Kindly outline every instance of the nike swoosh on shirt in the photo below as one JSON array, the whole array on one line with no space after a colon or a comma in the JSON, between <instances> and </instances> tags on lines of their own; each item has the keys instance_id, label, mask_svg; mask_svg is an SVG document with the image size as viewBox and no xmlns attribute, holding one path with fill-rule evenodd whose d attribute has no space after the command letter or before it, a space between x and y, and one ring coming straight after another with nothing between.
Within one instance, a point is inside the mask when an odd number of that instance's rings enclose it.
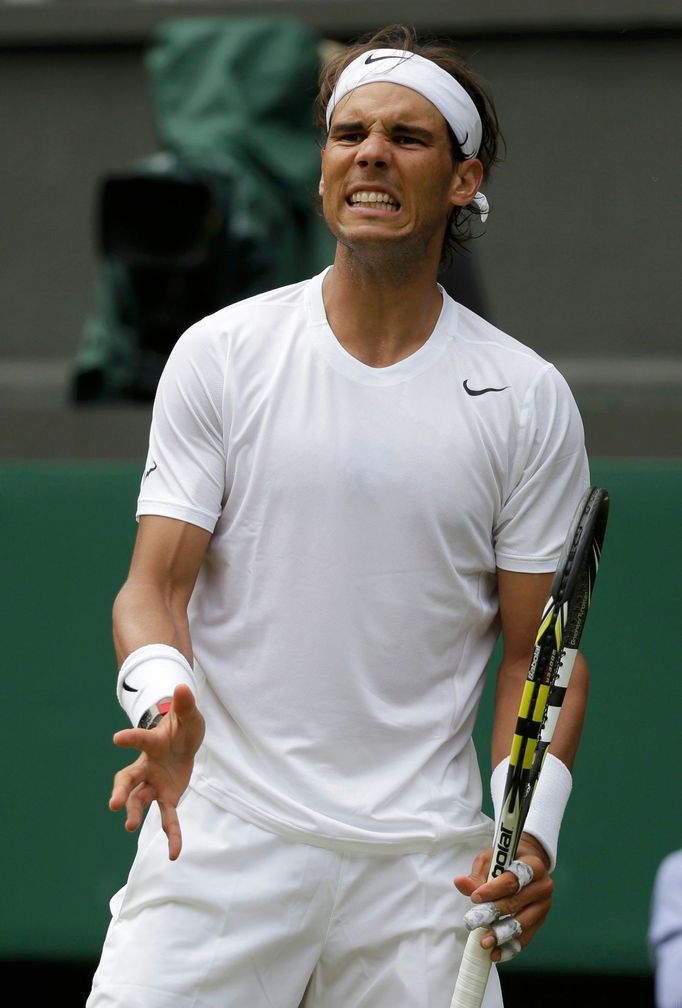
<instances>
[{"instance_id":1,"label":"nike swoosh on shirt","mask_svg":"<svg viewBox=\"0 0 682 1008\"><path fill-rule=\"evenodd\" d=\"M465 379L462 386L469 396L479 396L491 392L500 392L509 388L509 386L499 387L501 388L492 387L488 387L480 389L473 389L468 386L468 380Z\"/></svg>"}]
</instances>

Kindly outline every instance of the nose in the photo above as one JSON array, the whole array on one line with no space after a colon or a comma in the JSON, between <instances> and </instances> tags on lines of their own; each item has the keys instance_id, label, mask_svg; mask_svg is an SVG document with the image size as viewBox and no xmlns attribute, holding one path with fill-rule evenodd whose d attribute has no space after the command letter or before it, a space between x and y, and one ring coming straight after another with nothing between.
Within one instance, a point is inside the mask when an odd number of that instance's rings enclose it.
<instances>
[{"instance_id":1,"label":"nose","mask_svg":"<svg viewBox=\"0 0 682 1008\"><path fill-rule=\"evenodd\" d=\"M390 144L386 138L377 133L369 133L359 146L356 153L356 164L363 167L385 167L390 159Z\"/></svg>"}]
</instances>

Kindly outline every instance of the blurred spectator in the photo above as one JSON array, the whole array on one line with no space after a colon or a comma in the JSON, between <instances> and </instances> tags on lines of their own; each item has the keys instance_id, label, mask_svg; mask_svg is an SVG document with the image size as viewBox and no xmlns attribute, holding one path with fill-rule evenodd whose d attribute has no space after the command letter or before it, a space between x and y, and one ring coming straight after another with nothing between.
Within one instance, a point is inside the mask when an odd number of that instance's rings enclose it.
<instances>
[{"instance_id":1,"label":"blurred spectator","mask_svg":"<svg viewBox=\"0 0 682 1008\"><path fill-rule=\"evenodd\" d=\"M671 853L664 858L658 868L654 883L648 939L653 961L655 980L655 1008L682 1008L682 849Z\"/></svg>"}]
</instances>

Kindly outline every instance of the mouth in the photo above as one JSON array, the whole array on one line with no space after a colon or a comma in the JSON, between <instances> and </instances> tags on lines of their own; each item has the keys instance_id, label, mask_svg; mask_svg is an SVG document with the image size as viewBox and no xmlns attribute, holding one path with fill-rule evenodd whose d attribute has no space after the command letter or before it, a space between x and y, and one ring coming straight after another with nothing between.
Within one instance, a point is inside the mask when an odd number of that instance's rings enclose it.
<instances>
[{"instance_id":1,"label":"mouth","mask_svg":"<svg viewBox=\"0 0 682 1008\"><path fill-rule=\"evenodd\" d=\"M375 210L382 212L395 213L400 210L400 203L392 196L385 192L368 189L354 192L350 194L346 201L347 205L356 208Z\"/></svg>"}]
</instances>

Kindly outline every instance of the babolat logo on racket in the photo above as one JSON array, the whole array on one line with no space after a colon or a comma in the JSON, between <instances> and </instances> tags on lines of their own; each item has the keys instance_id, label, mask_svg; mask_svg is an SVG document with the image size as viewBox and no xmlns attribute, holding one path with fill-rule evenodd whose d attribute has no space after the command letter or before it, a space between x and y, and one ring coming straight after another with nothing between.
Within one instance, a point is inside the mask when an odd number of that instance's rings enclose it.
<instances>
[{"instance_id":1,"label":"babolat logo on racket","mask_svg":"<svg viewBox=\"0 0 682 1008\"><path fill-rule=\"evenodd\" d=\"M491 876L495 877L505 871L507 865L513 858L512 846L513 836L513 831L501 827L498 839L494 865L491 872Z\"/></svg>"}]
</instances>

